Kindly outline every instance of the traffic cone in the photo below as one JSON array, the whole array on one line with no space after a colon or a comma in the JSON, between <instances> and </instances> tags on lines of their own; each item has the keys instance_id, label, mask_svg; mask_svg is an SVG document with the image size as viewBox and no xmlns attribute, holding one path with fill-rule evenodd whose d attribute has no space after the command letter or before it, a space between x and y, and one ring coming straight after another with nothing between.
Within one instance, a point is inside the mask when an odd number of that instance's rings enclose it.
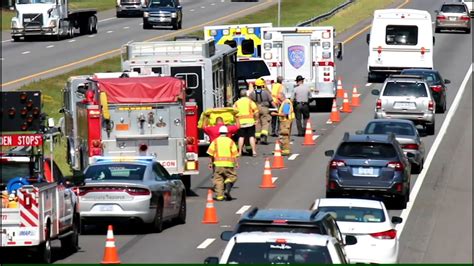
<instances>
[{"instance_id":1,"label":"traffic cone","mask_svg":"<svg viewBox=\"0 0 474 266\"><path fill-rule=\"evenodd\" d=\"M214 204L213 197L213 193L211 189L208 190L207 201L203 219L202 222L204 224L216 224L219 222L217 216L216 210Z\"/></svg>"},{"instance_id":2,"label":"traffic cone","mask_svg":"<svg viewBox=\"0 0 474 266\"><path fill-rule=\"evenodd\" d=\"M360 95L357 90L357 87L355 86L354 85L352 93L351 106L354 107L359 107L360 105Z\"/></svg>"},{"instance_id":3,"label":"traffic cone","mask_svg":"<svg viewBox=\"0 0 474 266\"><path fill-rule=\"evenodd\" d=\"M108 228L106 241L103 259L102 258L101 264L120 264L121 262L118 255L118 252L115 245L115 239L113 233L113 229L112 225L109 225Z\"/></svg>"},{"instance_id":4,"label":"traffic cone","mask_svg":"<svg viewBox=\"0 0 474 266\"><path fill-rule=\"evenodd\" d=\"M308 119L306 126L305 136L304 140L303 145L315 145L313 138L312 130L310 121Z\"/></svg>"},{"instance_id":5,"label":"traffic cone","mask_svg":"<svg viewBox=\"0 0 474 266\"><path fill-rule=\"evenodd\" d=\"M336 101L334 98L329 120L330 122L330 124L341 121L340 116L339 110L338 110Z\"/></svg>"},{"instance_id":6,"label":"traffic cone","mask_svg":"<svg viewBox=\"0 0 474 266\"><path fill-rule=\"evenodd\" d=\"M272 169L283 169L284 167L284 161L283 157L281 153L282 152L281 150L279 141L277 139L275 146L274 156L273 160Z\"/></svg>"},{"instance_id":7,"label":"traffic cone","mask_svg":"<svg viewBox=\"0 0 474 266\"><path fill-rule=\"evenodd\" d=\"M261 185L258 187L263 188L274 188L276 187L273 182L272 177L270 162L268 158L265 159L264 173L263 173Z\"/></svg>"},{"instance_id":8,"label":"traffic cone","mask_svg":"<svg viewBox=\"0 0 474 266\"><path fill-rule=\"evenodd\" d=\"M344 92L345 92L343 88L341 79L339 76L337 83L336 97L339 98L343 98L344 96Z\"/></svg>"},{"instance_id":9,"label":"traffic cone","mask_svg":"<svg viewBox=\"0 0 474 266\"><path fill-rule=\"evenodd\" d=\"M342 108L341 112L347 113L351 113L352 111L352 109L348 99L348 96L346 92L344 92L344 96Z\"/></svg>"}]
</instances>

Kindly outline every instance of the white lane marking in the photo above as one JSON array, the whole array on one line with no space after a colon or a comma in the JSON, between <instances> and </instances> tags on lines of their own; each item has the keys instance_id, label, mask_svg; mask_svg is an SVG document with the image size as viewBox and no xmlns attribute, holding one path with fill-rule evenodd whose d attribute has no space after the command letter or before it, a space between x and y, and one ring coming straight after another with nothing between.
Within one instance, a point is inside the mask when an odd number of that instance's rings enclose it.
<instances>
[{"instance_id":1,"label":"white lane marking","mask_svg":"<svg viewBox=\"0 0 474 266\"><path fill-rule=\"evenodd\" d=\"M30 51L27 51L20 53L23 54L23 55L31 53Z\"/></svg>"},{"instance_id":2,"label":"white lane marking","mask_svg":"<svg viewBox=\"0 0 474 266\"><path fill-rule=\"evenodd\" d=\"M421 172L418 176L416 181L410 194L410 200L407 205L407 208L403 210L400 216L403 220L401 224L397 224L396 229L401 235L409 215L411 211L417 196L421 188L432 161L443 138L446 133L448 127L460 103L460 101L467 85L467 83L472 73L472 63L468 70L453 102L446 117L430 150L426 158L423 168Z\"/></svg>"},{"instance_id":3,"label":"white lane marking","mask_svg":"<svg viewBox=\"0 0 474 266\"><path fill-rule=\"evenodd\" d=\"M287 159L290 160L294 160L300 155L298 154L293 154Z\"/></svg>"},{"instance_id":4,"label":"white lane marking","mask_svg":"<svg viewBox=\"0 0 474 266\"><path fill-rule=\"evenodd\" d=\"M105 33L112 33L114 31L110 30Z\"/></svg>"},{"instance_id":5,"label":"white lane marking","mask_svg":"<svg viewBox=\"0 0 474 266\"><path fill-rule=\"evenodd\" d=\"M318 135L313 135L312 139L315 140L320 136Z\"/></svg>"},{"instance_id":6,"label":"white lane marking","mask_svg":"<svg viewBox=\"0 0 474 266\"><path fill-rule=\"evenodd\" d=\"M8 42L12 42L13 40L14 39L10 39L8 40L3 40L2 43Z\"/></svg>"},{"instance_id":7,"label":"white lane marking","mask_svg":"<svg viewBox=\"0 0 474 266\"><path fill-rule=\"evenodd\" d=\"M275 183L278 178L279 177L272 177L272 183Z\"/></svg>"},{"instance_id":8,"label":"white lane marking","mask_svg":"<svg viewBox=\"0 0 474 266\"><path fill-rule=\"evenodd\" d=\"M243 205L236 213L236 214L240 214L239 215L244 213L246 211L251 208L251 205Z\"/></svg>"},{"instance_id":9,"label":"white lane marking","mask_svg":"<svg viewBox=\"0 0 474 266\"><path fill-rule=\"evenodd\" d=\"M219 227L224 228L230 228L233 226L229 225L222 225Z\"/></svg>"},{"instance_id":10,"label":"white lane marking","mask_svg":"<svg viewBox=\"0 0 474 266\"><path fill-rule=\"evenodd\" d=\"M190 12L194 12L195 10L196 9L191 9Z\"/></svg>"},{"instance_id":11,"label":"white lane marking","mask_svg":"<svg viewBox=\"0 0 474 266\"><path fill-rule=\"evenodd\" d=\"M4 60L3 56L1 59L0 57L0 61L4 61Z\"/></svg>"},{"instance_id":12,"label":"white lane marking","mask_svg":"<svg viewBox=\"0 0 474 266\"><path fill-rule=\"evenodd\" d=\"M70 43L77 41L73 39L71 40L67 41Z\"/></svg>"},{"instance_id":13,"label":"white lane marking","mask_svg":"<svg viewBox=\"0 0 474 266\"><path fill-rule=\"evenodd\" d=\"M212 6L213 6L216 4L214 3L209 4Z\"/></svg>"},{"instance_id":14,"label":"white lane marking","mask_svg":"<svg viewBox=\"0 0 474 266\"><path fill-rule=\"evenodd\" d=\"M116 17L109 17L111 18L102 19L104 20L100 20L97 22L103 22L111 20L116 19Z\"/></svg>"},{"instance_id":15,"label":"white lane marking","mask_svg":"<svg viewBox=\"0 0 474 266\"><path fill-rule=\"evenodd\" d=\"M55 47L53 46L55 45L53 45L46 46L47 49Z\"/></svg>"},{"instance_id":16,"label":"white lane marking","mask_svg":"<svg viewBox=\"0 0 474 266\"><path fill-rule=\"evenodd\" d=\"M87 36L90 38L92 38L96 37L96 34L92 35Z\"/></svg>"},{"instance_id":17,"label":"white lane marking","mask_svg":"<svg viewBox=\"0 0 474 266\"><path fill-rule=\"evenodd\" d=\"M201 6L202 9L206 8L204 7L206 6Z\"/></svg>"},{"instance_id":18,"label":"white lane marking","mask_svg":"<svg viewBox=\"0 0 474 266\"><path fill-rule=\"evenodd\" d=\"M124 29L129 29L130 27L129 26L125 26L125 27L122 28Z\"/></svg>"},{"instance_id":19,"label":"white lane marking","mask_svg":"<svg viewBox=\"0 0 474 266\"><path fill-rule=\"evenodd\" d=\"M139 25L143 25L143 22L139 24Z\"/></svg>"},{"instance_id":20,"label":"white lane marking","mask_svg":"<svg viewBox=\"0 0 474 266\"><path fill-rule=\"evenodd\" d=\"M372 83L368 83L364 86L368 87L372 85Z\"/></svg>"},{"instance_id":21,"label":"white lane marking","mask_svg":"<svg viewBox=\"0 0 474 266\"><path fill-rule=\"evenodd\" d=\"M197 245L197 249L206 249L209 245L215 241L215 238L208 238L202 242L198 247Z\"/></svg>"}]
</instances>

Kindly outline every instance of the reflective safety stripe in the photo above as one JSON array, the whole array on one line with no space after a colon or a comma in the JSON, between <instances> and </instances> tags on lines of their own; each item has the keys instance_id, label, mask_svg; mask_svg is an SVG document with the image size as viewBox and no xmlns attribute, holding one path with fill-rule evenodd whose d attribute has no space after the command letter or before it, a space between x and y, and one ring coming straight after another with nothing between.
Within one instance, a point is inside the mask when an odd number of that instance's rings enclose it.
<instances>
[{"instance_id":1,"label":"reflective safety stripe","mask_svg":"<svg viewBox=\"0 0 474 266\"><path fill-rule=\"evenodd\" d=\"M230 138L224 136L220 136L211 143L211 145L214 145L213 160L214 158L214 165L222 167L234 167L237 153L232 151L234 143ZM229 150L227 151L223 151L221 145L226 141L228 141L229 145Z\"/></svg>"},{"instance_id":2,"label":"reflective safety stripe","mask_svg":"<svg viewBox=\"0 0 474 266\"><path fill-rule=\"evenodd\" d=\"M245 97L240 99L234 104L234 109L235 107L238 111L238 115L240 122L240 124L254 124L255 122L254 115L254 111L252 107L253 102L250 98L246 97Z\"/></svg>"}]
</instances>

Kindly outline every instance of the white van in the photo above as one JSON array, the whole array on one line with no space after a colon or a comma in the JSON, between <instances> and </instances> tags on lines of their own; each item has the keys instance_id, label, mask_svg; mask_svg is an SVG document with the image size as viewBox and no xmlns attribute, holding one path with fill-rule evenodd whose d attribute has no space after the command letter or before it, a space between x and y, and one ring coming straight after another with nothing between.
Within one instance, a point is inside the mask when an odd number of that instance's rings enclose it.
<instances>
[{"instance_id":1,"label":"white van","mask_svg":"<svg viewBox=\"0 0 474 266\"><path fill-rule=\"evenodd\" d=\"M370 34L367 35L367 42L369 45L368 68L368 78L369 82L375 80L388 74L398 73L407 68L416 68L433 69L433 51L434 41L431 16L427 11L411 9L385 9L375 11Z\"/></svg>"}]
</instances>

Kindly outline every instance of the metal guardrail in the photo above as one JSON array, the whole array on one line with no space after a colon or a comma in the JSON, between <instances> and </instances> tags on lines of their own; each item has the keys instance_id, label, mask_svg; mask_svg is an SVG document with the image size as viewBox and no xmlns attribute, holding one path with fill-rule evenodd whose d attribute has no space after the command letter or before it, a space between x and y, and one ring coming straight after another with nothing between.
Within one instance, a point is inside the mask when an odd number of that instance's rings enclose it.
<instances>
[{"instance_id":1,"label":"metal guardrail","mask_svg":"<svg viewBox=\"0 0 474 266\"><path fill-rule=\"evenodd\" d=\"M346 7L352 3L356 1L357 0L349 0L347 1L333 9L328 12L312 18L306 21L297 24L297 26L307 26L314 23L322 21L328 19L338 12Z\"/></svg>"}]
</instances>

